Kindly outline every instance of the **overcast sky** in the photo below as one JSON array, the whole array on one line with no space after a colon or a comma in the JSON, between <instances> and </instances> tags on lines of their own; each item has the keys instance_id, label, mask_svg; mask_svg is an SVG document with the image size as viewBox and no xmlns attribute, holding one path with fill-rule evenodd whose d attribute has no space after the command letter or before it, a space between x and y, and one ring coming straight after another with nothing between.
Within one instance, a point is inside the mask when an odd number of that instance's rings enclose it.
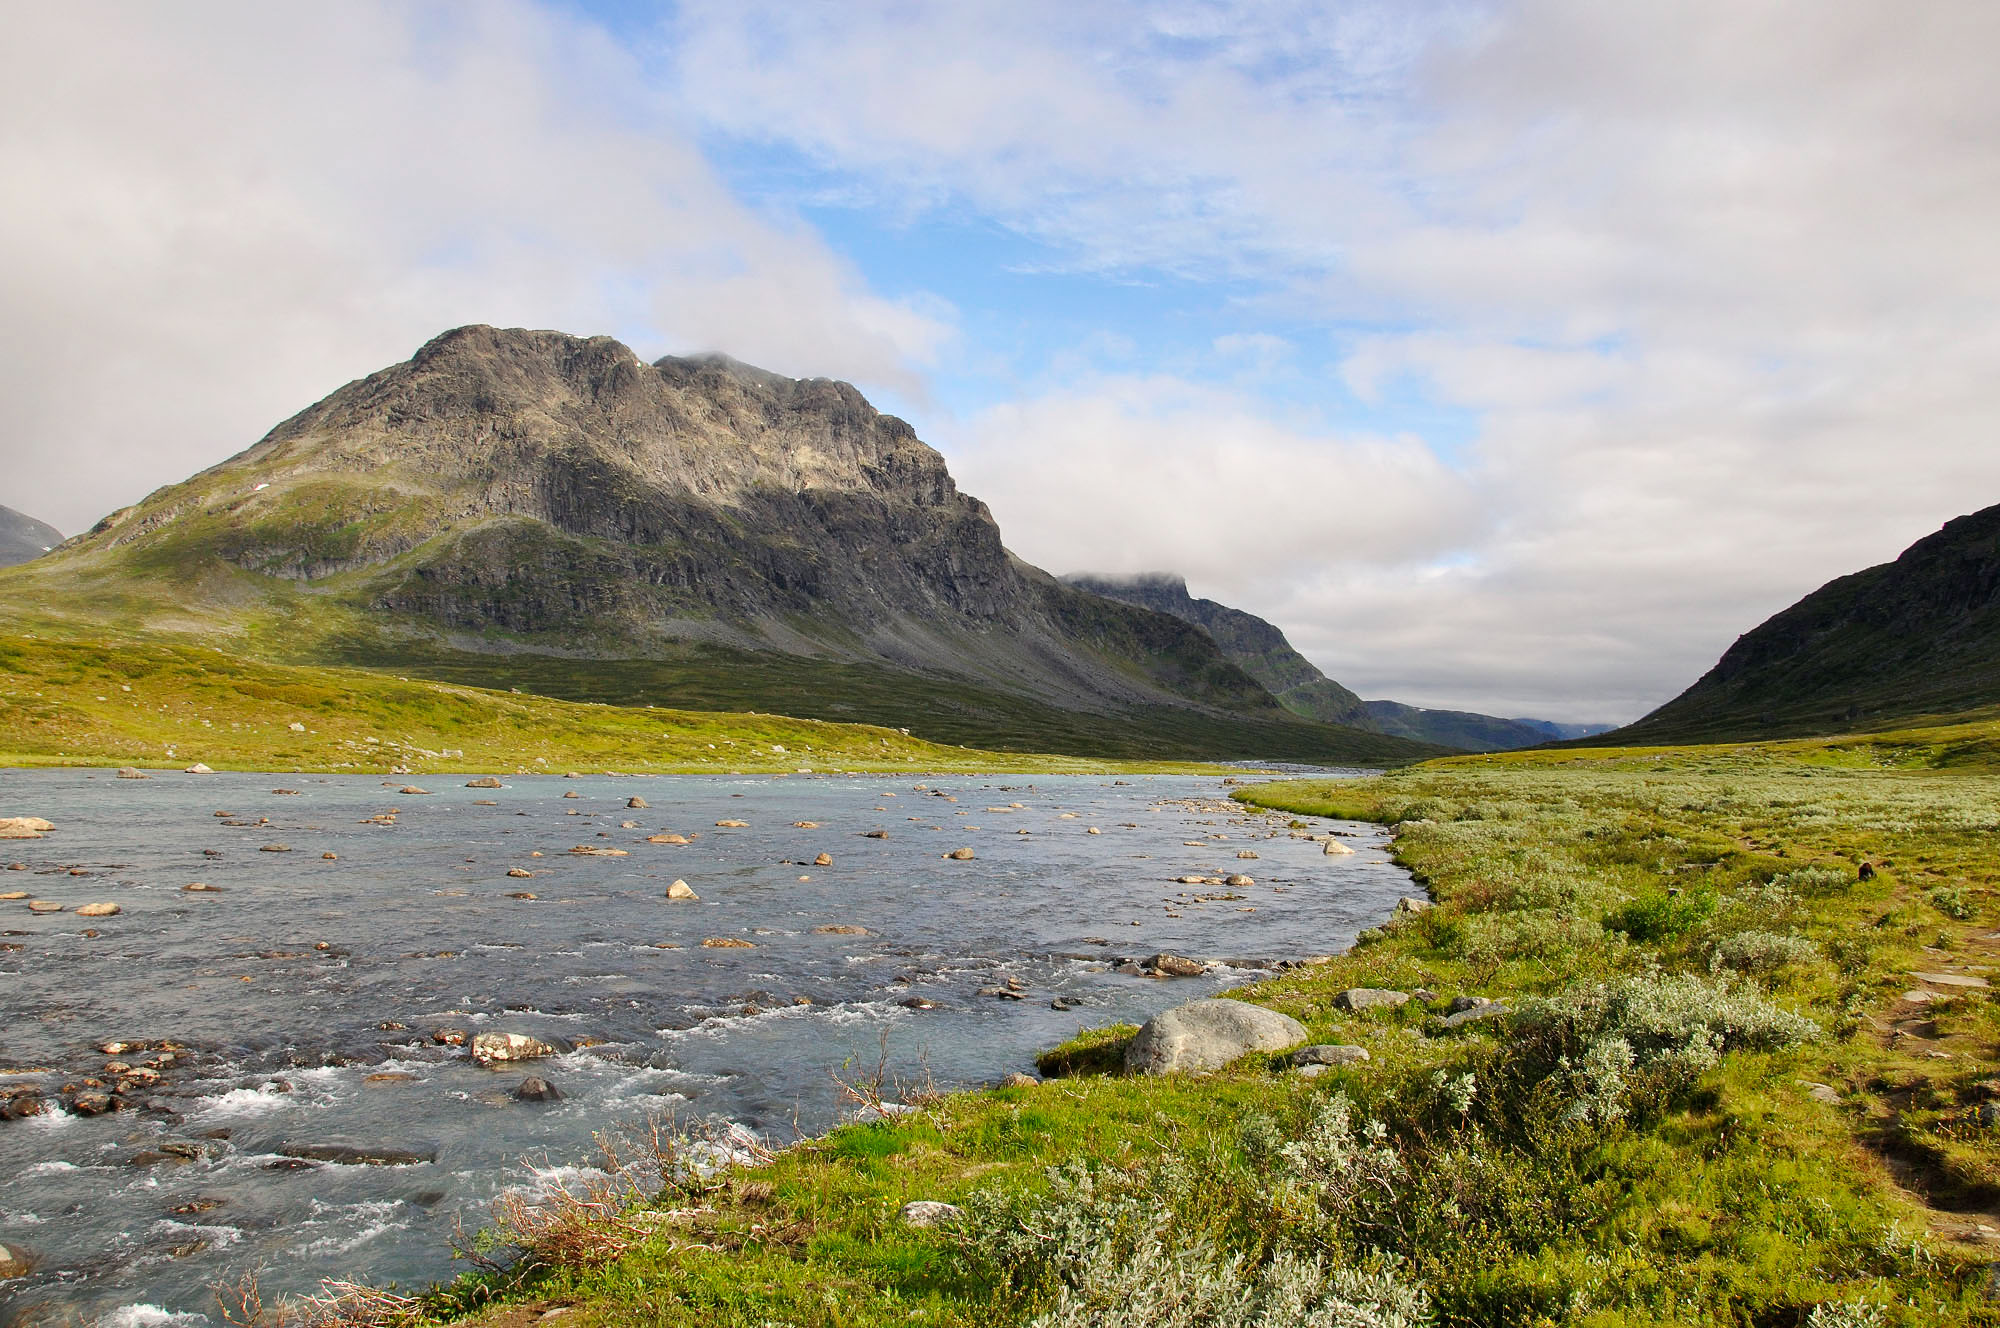
<instances>
[{"instance_id":1,"label":"overcast sky","mask_svg":"<svg viewBox=\"0 0 2000 1328\"><path fill-rule=\"evenodd\" d=\"M2000 501L2000 78L2000 7L1987 0L1427 3L896 3L342 0L338 5L91 3L10 7L0 58L0 392L0 501L70 531L248 445L281 418L456 324L486 322L618 335L646 355L715 348L786 373L850 378L946 454L962 487L991 503L1010 548L1054 572L1180 570L1196 592L1266 615L1330 675L1370 697L1561 719L1629 720L1681 690L1741 632L1831 577L1885 560L1950 517Z\"/></svg>"}]
</instances>

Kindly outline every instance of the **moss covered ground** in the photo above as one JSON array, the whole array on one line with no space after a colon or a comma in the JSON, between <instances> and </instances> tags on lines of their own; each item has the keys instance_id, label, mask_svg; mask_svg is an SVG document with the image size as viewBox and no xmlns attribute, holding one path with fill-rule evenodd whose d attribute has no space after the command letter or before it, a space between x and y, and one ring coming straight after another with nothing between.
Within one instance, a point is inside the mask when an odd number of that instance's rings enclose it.
<instances>
[{"instance_id":1,"label":"moss covered ground","mask_svg":"<svg viewBox=\"0 0 2000 1328\"><path fill-rule=\"evenodd\" d=\"M1299 1017L1316 1040L1362 1046L1372 1057L1306 1080L1277 1055L1254 1055L1213 1077L1126 1078L1110 1071L1129 1028L1092 1030L1043 1059L1044 1083L935 1097L904 1092L912 1111L845 1127L753 1166L504 1212L482 1248L490 1266L426 1297L328 1308L348 1322L455 1320L514 1325L562 1308L564 1325L964 1324L1117 1325L1738 1325L1753 1328L2000 1323L1991 1266L2000 1250L1999 1004L1983 984L1996 963L2000 729L1976 725L1822 742L1680 749L1525 753L1437 762L1370 779L1261 784L1238 795L1267 809L1398 825L1396 849L1436 902L1371 932L1352 951L1238 993ZM1400 1009L1348 1015L1333 998L1351 986L1421 993ZM951 1201L965 1213L942 1227L915 1229L897 1216L914 1199ZM1443 1028L1453 997L1496 999L1506 1013Z\"/></svg>"}]
</instances>

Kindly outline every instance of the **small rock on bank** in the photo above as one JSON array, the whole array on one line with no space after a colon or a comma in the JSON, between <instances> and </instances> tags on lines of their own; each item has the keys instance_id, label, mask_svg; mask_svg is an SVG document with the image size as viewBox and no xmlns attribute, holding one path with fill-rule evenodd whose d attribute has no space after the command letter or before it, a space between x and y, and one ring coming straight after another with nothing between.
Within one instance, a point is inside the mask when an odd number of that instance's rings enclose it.
<instances>
[{"instance_id":1,"label":"small rock on bank","mask_svg":"<svg viewBox=\"0 0 2000 1328\"><path fill-rule=\"evenodd\" d=\"M1195 1001L1164 1012L1147 1021L1125 1050L1125 1066L1129 1073L1211 1072L1252 1051L1279 1051L1303 1043L1307 1031L1296 1019L1266 1008L1222 997Z\"/></svg>"},{"instance_id":2,"label":"small rock on bank","mask_svg":"<svg viewBox=\"0 0 2000 1328\"><path fill-rule=\"evenodd\" d=\"M1338 993L1331 1002L1335 1008L1355 1012L1361 1012L1377 1008L1391 1009L1400 1007L1412 999L1408 993L1389 989L1353 988Z\"/></svg>"},{"instance_id":3,"label":"small rock on bank","mask_svg":"<svg viewBox=\"0 0 2000 1328\"><path fill-rule=\"evenodd\" d=\"M954 1223L963 1217L963 1210L957 1206L939 1201L919 1200L906 1203L900 1211L899 1216L902 1222L911 1227L927 1229Z\"/></svg>"}]
</instances>

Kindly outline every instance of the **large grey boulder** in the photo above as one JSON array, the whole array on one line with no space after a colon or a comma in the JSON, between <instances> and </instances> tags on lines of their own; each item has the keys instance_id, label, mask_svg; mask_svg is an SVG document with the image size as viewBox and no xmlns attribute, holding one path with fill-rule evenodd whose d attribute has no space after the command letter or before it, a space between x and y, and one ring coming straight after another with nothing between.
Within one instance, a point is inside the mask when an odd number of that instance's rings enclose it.
<instances>
[{"instance_id":1,"label":"large grey boulder","mask_svg":"<svg viewBox=\"0 0 2000 1328\"><path fill-rule=\"evenodd\" d=\"M1128 1046L1124 1057L1127 1072L1152 1074L1213 1072L1248 1052L1283 1050L1303 1042L1307 1035L1304 1026L1288 1015L1225 997L1193 1001L1166 1011L1148 1020Z\"/></svg>"}]
</instances>

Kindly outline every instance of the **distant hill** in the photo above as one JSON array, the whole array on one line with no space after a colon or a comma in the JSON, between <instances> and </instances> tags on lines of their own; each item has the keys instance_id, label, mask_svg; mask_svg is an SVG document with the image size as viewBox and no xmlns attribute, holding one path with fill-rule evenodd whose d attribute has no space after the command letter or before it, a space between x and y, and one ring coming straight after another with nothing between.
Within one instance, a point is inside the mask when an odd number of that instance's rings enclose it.
<instances>
[{"instance_id":1,"label":"distant hill","mask_svg":"<svg viewBox=\"0 0 2000 1328\"><path fill-rule=\"evenodd\" d=\"M2000 505L1952 520L1892 561L1834 580L1738 639L1713 668L1679 697L1601 741L1652 743L1811 735L1880 728L1918 717L1955 715L2000 704Z\"/></svg>"},{"instance_id":2,"label":"distant hill","mask_svg":"<svg viewBox=\"0 0 2000 1328\"><path fill-rule=\"evenodd\" d=\"M844 382L783 377L718 356L643 360L612 338L471 326L440 334L410 358L332 392L236 456L112 515L58 553L0 576L0 603L21 619L199 634L292 661L354 664L593 700L755 710L893 725L939 741L1117 756L1254 756L1349 764L1411 759L1429 747L1300 719L1188 622L1078 591L1010 555L985 504L958 491L941 456Z\"/></svg>"},{"instance_id":3,"label":"distant hill","mask_svg":"<svg viewBox=\"0 0 2000 1328\"><path fill-rule=\"evenodd\" d=\"M1583 737L1609 730L1610 724L1564 724L1528 718L1507 719L1471 712L1419 708L1388 700L1365 701L1366 726L1383 733L1474 750L1509 750L1538 745L1546 742Z\"/></svg>"},{"instance_id":4,"label":"distant hill","mask_svg":"<svg viewBox=\"0 0 2000 1328\"><path fill-rule=\"evenodd\" d=\"M0 566L15 565L39 557L61 543L64 538L56 528L5 506L0 506Z\"/></svg>"},{"instance_id":5,"label":"distant hill","mask_svg":"<svg viewBox=\"0 0 2000 1328\"><path fill-rule=\"evenodd\" d=\"M1423 709L1388 700L1367 701L1329 678L1294 649L1280 629L1264 619L1213 600L1192 598L1182 577L1168 572L1123 577L1073 573L1062 579L1076 588L1178 617L1206 629L1230 659L1265 686L1284 706L1300 715L1398 737L1465 750L1507 750L1605 730L1601 725L1560 725L1538 720L1513 720L1467 712Z\"/></svg>"}]
</instances>

